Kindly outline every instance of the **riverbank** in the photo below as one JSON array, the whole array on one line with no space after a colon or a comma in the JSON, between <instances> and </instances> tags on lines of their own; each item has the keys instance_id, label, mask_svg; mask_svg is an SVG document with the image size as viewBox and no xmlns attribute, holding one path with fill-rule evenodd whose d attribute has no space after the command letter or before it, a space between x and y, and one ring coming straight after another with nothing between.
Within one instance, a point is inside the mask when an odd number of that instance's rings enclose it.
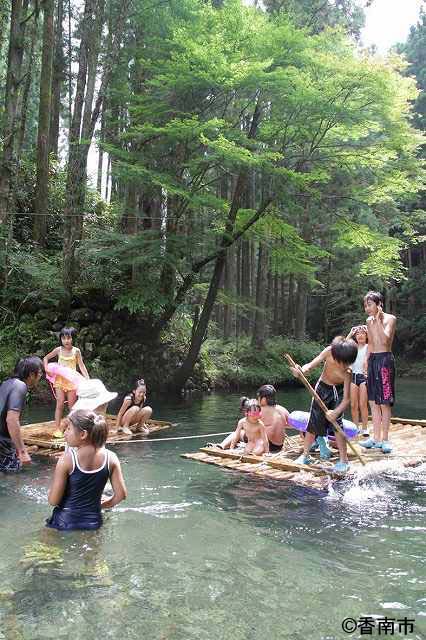
<instances>
[{"instance_id":1,"label":"riverbank","mask_svg":"<svg viewBox=\"0 0 426 640\"><path fill-rule=\"evenodd\" d=\"M162 393L168 390L170 381L176 369L185 357L189 342L189 331L187 323L177 320L161 337L159 343L148 345L142 336L135 330L135 320L124 314L100 309L81 308L72 310L68 319L53 310L39 310L33 315L26 314L17 320L0 326L0 379L7 377L12 370L17 359L29 353L34 353L42 357L59 344L57 334L66 321L79 331L75 342L80 348L91 377L99 377L109 387L123 393L131 387L136 379L143 377L147 380L150 390ZM200 390L204 392L212 389L233 390L256 387L267 382L280 388L295 383L282 354L288 352L301 364L312 359L325 346L314 341L277 337L267 340L263 349L255 348L247 336L227 341L212 337L205 340L192 376L186 383L186 391ZM423 361L413 363L397 356L397 372L399 377L423 378L426 373L426 365ZM36 397L41 401L50 399L50 391L46 385L42 385ZM315 379L318 372L314 371L310 378Z\"/></svg>"}]
</instances>

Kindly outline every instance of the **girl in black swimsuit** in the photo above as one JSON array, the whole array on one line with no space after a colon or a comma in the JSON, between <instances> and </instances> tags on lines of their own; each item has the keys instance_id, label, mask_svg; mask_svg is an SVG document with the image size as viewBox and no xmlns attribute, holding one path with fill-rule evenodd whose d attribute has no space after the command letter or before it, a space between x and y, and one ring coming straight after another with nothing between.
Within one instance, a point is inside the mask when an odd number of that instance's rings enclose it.
<instances>
[{"instance_id":1,"label":"girl in black swimsuit","mask_svg":"<svg viewBox=\"0 0 426 640\"><path fill-rule=\"evenodd\" d=\"M131 435L133 431L149 434L149 429L145 423L152 417L152 408L146 404L147 389L144 380L141 379L136 382L135 389L129 394L125 396L117 417L117 423L118 431Z\"/></svg>"}]
</instances>

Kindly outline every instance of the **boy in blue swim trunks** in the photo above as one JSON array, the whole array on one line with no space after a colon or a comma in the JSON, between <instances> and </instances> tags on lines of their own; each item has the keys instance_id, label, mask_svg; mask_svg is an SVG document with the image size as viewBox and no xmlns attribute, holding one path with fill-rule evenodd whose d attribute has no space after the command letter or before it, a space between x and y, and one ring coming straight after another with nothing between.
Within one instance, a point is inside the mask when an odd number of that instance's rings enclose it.
<instances>
[{"instance_id":1,"label":"boy in blue swim trunks","mask_svg":"<svg viewBox=\"0 0 426 640\"><path fill-rule=\"evenodd\" d=\"M351 364L356 360L358 348L354 340L337 336L331 344L310 362L304 365L300 369L295 367L290 368L294 376L299 377L301 371L304 375L324 362L323 370L315 388L316 391L328 408L326 415L316 401L312 400L308 425L304 440L304 453L295 461L300 464L311 464L313 460L309 456L309 451L317 436L325 436L330 430L335 431L330 420L336 420L342 427L342 414L350 402ZM346 473L349 467L346 440L341 433L335 432L336 440L339 452L339 462L334 466L333 471L340 474Z\"/></svg>"}]
</instances>

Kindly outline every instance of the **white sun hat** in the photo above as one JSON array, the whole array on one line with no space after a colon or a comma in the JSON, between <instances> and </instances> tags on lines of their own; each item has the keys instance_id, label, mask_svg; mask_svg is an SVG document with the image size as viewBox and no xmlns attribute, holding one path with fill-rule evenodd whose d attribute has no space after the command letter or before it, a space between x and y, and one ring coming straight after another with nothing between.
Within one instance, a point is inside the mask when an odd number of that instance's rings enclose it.
<instances>
[{"instance_id":1,"label":"white sun hat","mask_svg":"<svg viewBox=\"0 0 426 640\"><path fill-rule=\"evenodd\" d=\"M94 411L96 408L106 404L118 396L117 392L109 392L101 380L97 379L86 379L79 384L77 392L78 398L77 402L73 405L72 410L73 412L77 410L89 410Z\"/></svg>"}]
</instances>

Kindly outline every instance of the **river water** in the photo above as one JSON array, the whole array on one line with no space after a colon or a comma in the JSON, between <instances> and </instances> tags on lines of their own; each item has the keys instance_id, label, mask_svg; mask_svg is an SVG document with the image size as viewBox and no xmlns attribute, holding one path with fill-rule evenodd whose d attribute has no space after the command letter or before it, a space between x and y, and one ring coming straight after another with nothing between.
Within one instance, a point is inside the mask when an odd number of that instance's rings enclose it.
<instances>
[{"instance_id":1,"label":"river water","mask_svg":"<svg viewBox=\"0 0 426 640\"><path fill-rule=\"evenodd\" d=\"M171 431L158 433L151 442L117 446L129 492L128 500L106 515L104 526L97 532L63 534L43 528L50 511L46 496L53 463L34 458L32 466L17 476L0 476L0 638L34 640L60 638L76 640L110 638L162 640L253 640L263 638L290 640L365 638L367 626L360 617L371 616L369 624L374 637L426 638L426 465L407 472L396 465L385 474L350 483L344 483L335 491L320 493L286 484L250 477L181 458L180 453L197 450L206 440L154 441L162 437L223 432L233 425L238 411L238 394L217 394L189 401L154 400L156 417L180 423ZM426 418L426 395L423 381L403 381L398 385L399 401L394 413L406 417ZM300 389L279 394L280 402L290 409L309 407L306 392ZM27 422L50 418L54 407L31 408L26 416ZM354 618L346 625L361 624L353 634L342 631L342 620Z\"/></svg>"}]
</instances>

